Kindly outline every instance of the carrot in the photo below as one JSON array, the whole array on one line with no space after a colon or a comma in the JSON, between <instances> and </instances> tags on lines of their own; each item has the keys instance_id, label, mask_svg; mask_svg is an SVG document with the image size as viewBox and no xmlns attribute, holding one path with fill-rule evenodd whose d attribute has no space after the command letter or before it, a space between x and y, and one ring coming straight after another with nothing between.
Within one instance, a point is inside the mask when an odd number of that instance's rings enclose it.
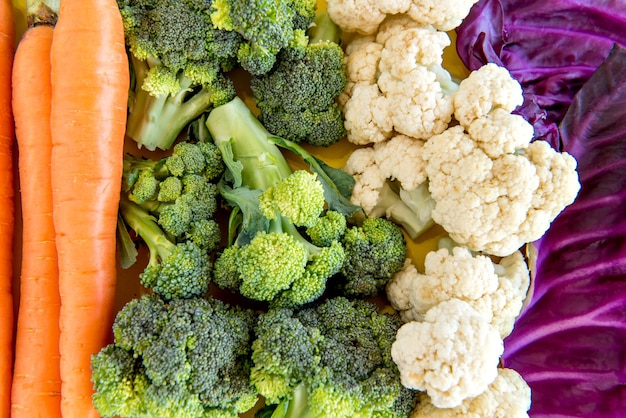
<instances>
[{"instance_id":1,"label":"carrot","mask_svg":"<svg viewBox=\"0 0 626 418\"><path fill-rule=\"evenodd\" d=\"M15 355L11 401L11 417L60 417L60 394L61 386L59 366L59 315L60 303L57 258L54 227L52 219L52 193L50 175L50 163L52 144L50 133L50 100L51 96L50 65L50 49L52 41L53 29L50 23L29 27L18 44L13 67L13 110L19 155L18 163L22 213L22 252L19 309L17 320Z\"/></svg>"},{"instance_id":2,"label":"carrot","mask_svg":"<svg viewBox=\"0 0 626 418\"><path fill-rule=\"evenodd\" d=\"M51 48L51 127L52 141L51 170L53 213L59 266L60 312L60 335L61 409L65 418L98 416L92 404L91 357L109 342L114 311L116 283L116 228L120 191L129 81L129 72L121 16L115 0L61 0Z\"/></svg>"},{"instance_id":3,"label":"carrot","mask_svg":"<svg viewBox=\"0 0 626 418\"><path fill-rule=\"evenodd\" d=\"M14 201L15 196L13 166L14 128L11 99L11 76L13 61L15 38L15 33L13 17L13 6L11 0L0 0L0 323L0 417L8 417L10 410L10 399L12 376L14 333L13 274Z\"/></svg>"}]
</instances>

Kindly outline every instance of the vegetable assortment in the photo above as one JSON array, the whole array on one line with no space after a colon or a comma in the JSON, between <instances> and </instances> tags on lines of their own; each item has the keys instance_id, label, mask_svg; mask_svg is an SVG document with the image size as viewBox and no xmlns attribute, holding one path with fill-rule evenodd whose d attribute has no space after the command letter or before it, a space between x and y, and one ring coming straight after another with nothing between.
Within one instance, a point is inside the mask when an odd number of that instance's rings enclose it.
<instances>
[{"instance_id":1,"label":"vegetable assortment","mask_svg":"<svg viewBox=\"0 0 626 418\"><path fill-rule=\"evenodd\" d=\"M620 123L626 53L620 46L624 8L615 2L517 2L512 0L406 1L277 0L28 0L28 28L16 45L11 4L4 1L2 51L10 78L3 81L2 140L6 147L5 266L13 265L13 207L21 199L19 288L3 287L10 303L3 304L2 361L0 416L222 417L429 416L594 416L593 403L607 416L622 410L624 333L621 211L623 158ZM595 19L611 14L611 25L590 34L571 22L589 11ZM468 73L451 72L443 56L454 40ZM580 49L555 53L552 38L564 31ZM18 153L19 195L13 189L13 151ZM545 29L549 35L531 42L532 34ZM138 292L116 306L132 286ZM8 268L2 286L14 280ZM127 280L138 269L136 285Z\"/></svg>"}]
</instances>

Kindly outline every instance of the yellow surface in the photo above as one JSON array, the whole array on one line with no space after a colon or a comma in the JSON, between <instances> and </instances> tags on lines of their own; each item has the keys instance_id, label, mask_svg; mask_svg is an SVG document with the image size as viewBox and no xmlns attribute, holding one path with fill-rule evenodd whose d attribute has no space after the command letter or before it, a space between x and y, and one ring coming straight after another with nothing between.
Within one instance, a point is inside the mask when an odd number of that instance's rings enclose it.
<instances>
[{"instance_id":1,"label":"yellow surface","mask_svg":"<svg viewBox=\"0 0 626 418\"><path fill-rule=\"evenodd\" d=\"M119 310L127 301L140 295L145 292L139 283L138 276L147 262L146 255L142 253L137 263L131 268L127 270L119 269L118 294L116 305ZM418 269L423 270L423 258L428 251L436 248L438 238L442 235L442 230L436 226L426 233L418 240L408 240L408 252ZM357 147L344 140L325 149L316 149L308 147L310 151L330 165L336 167L342 167L350 154ZM454 33L450 33L452 39L451 46L447 48L444 54L444 65L456 79L465 78L467 71L456 54L454 47ZM12 0L14 7L14 11L16 31L16 44L26 28L25 6L26 0ZM21 224L19 217L20 213L19 198L16 203L16 256L15 260L16 272L14 290L15 298L19 296L19 282L20 243L19 230ZM238 94L251 104L251 97L249 89L246 84L245 79L240 79ZM299 160L295 160L288 156L291 163L296 167L304 167ZM135 143L128 143L127 148L136 150ZM325 8L324 0L320 0L320 8ZM243 417L252 417L254 413L250 412Z\"/></svg>"}]
</instances>

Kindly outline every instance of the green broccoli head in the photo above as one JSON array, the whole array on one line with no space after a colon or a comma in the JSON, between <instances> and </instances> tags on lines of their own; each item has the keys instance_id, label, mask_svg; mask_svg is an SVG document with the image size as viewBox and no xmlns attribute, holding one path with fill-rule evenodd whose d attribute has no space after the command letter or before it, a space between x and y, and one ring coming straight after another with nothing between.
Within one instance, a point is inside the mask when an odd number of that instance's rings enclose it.
<instances>
[{"instance_id":1,"label":"green broccoli head","mask_svg":"<svg viewBox=\"0 0 626 418\"><path fill-rule=\"evenodd\" d=\"M213 106L217 106L232 99L235 94L234 86L224 73L233 67L241 38L236 34L224 33L213 26L210 16L212 2L200 2L189 0L117 0L122 17L126 42L130 54L132 81L127 128L127 135L150 150L170 148L177 137L188 124Z\"/></svg>"},{"instance_id":2,"label":"green broccoli head","mask_svg":"<svg viewBox=\"0 0 626 418\"><path fill-rule=\"evenodd\" d=\"M124 185L123 192L127 194L128 199L140 205L155 217L161 228L175 240L182 240L192 235L197 237L196 242L206 248L208 247L199 240L202 236L214 238L213 242L206 242L211 245L219 242L219 237L213 235L219 231L206 222L214 217L218 204L217 200L219 194L216 184L212 182L219 171L223 172L224 167L221 159L215 159L215 144L182 141L176 144L169 155L153 160L127 155L124 159ZM210 226L210 236L208 230L204 226Z\"/></svg>"},{"instance_id":3,"label":"green broccoli head","mask_svg":"<svg viewBox=\"0 0 626 418\"><path fill-rule=\"evenodd\" d=\"M205 294L208 290L212 268L211 260L208 253L192 242L186 242L174 244L169 243L157 246L157 256L152 254L148 265L140 275L142 285L149 288L167 300L178 298L186 298Z\"/></svg>"},{"instance_id":4,"label":"green broccoli head","mask_svg":"<svg viewBox=\"0 0 626 418\"><path fill-rule=\"evenodd\" d=\"M120 214L126 225L136 233L148 247L149 253L149 263L140 275L141 283L167 300L178 298L186 298L205 294L208 289L212 267L210 253L192 241L185 241L177 242L172 240L159 225L154 218L146 209L122 196L120 200Z\"/></svg>"},{"instance_id":5,"label":"green broccoli head","mask_svg":"<svg viewBox=\"0 0 626 418\"><path fill-rule=\"evenodd\" d=\"M148 380L142 372L141 362L128 350L112 344L105 347L91 358L92 372L91 379L94 384L95 392L92 397L93 405L103 417L112 417L118 415L123 417L140 416L143 412L143 400L146 390L149 385Z\"/></svg>"},{"instance_id":6,"label":"green broccoli head","mask_svg":"<svg viewBox=\"0 0 626 418\"><path fill-rule=\"evenodd\" d=\"M255 330L255 339L252 345L252 359L254 365L251 370L251 381L268 403L277 403L281 400L290 397L291 393L300 382L314 373L319 364L319 358L317 346L320 338L319 332L313 328L306 327L297 319L293 317L293 311L289 309L272 309L260 315Z\"/></svg>"},{"instance_id":7,"label":"green broccoli head","mask_svg":"<svg viewBox=\"0 0 626 418\"><path fill-rule=\"evenodd\" d=\"M314 225L324 210L325 200L323 186L315 174L302 170L297 170L288 176L280 180L274 185L266 189L259 197L259 206L264 215L269 219L275 220L282 216L288 218L294 225L308 227Z\"/></svg>"},{"instance_id":8,"label":"green broccoli head","mask_svg":"<svg viewBox=\"0 0 626 418\"><path fill-rule=\"evenodd\" d=\"M313 9L311 0L251 0L247 1L239 0L214 0L212 5L214 10L211 16L213 24L221 30L233 31L241 35L243 39L237 52L237 59L242 68L252 74L263 74L269 71L275 63L277 54L291 42L294 36L294 31L306 26L313 18L312 13Z\"/></svg>"},{"instance_id":9,"label":"green broccoli head","mask_svg":"<svg viewBox=\"0 0 626 418\"><path fill-rule=\"evenodd\" d=\"M328 210L311 226L306 229L306 233L309 237L314 245L321 246L329 246L334 241L339 241L343 236L347 228L347 221L345 216L339 212L332 210Z\"/></svg>"},{"instance_id":10,"label":"green broccoli head","mask_svg":"<svg viewBox=\"0 0 626 418\"><path fill-rule=\"evenodd\" d=\"M336 98L344 91L347 81L343 50L338 43L340 31L336 30L331 39L306 38L301 42L294 42L280 52L277 64L270 72L260 75L256 75L251 78L251 87L254 99L260 111L259 118L269 131L274 134L296 142L305 142L315 146L327 146L336 142L345 135L344 120ZM317 28L320 36L331 31L325 27L335 28L334 23L328 18L326 13L319 13L312 28Z\"/></svg>"},{"instance_id":11,"label":"green broccoli head","mask_svg":"<svg viewBox=\"0 0 626 418\"><path fill-rule=\"evenodd\" d=\"M251 311L229 306L215 299L195 298L157 302L158 295L145 295L135 301L124 306L115 321L117 333L115 341L93 357L92 364L95 388L94 403L102 415L178 417L221 416L235 418L238 414L248 411L257 402L257 391L250 383L251 349L251 331L257 319ZM146 338L136 338L143 341L140 353L117 340L117 335L139 335L146 317L154 317L160 325L157 330L148 326Z\"/></svg>"},{"instance_id":12,"label":"green broccoli head","mask_svg":"<svg viewBox=\"0 0 626 418\"><path fill-rule=\"evenodd\" d=\"M407 248L404 236L399 226L384 218L366 218L361 225L348 228L342 239L346 254L346 260L341 270L342 279L338 285L346 295L361 296L373 296L379 294L388 282L402 267L406 258Z\"/></svg>"},{"instance_id":13,"label":"green broccoli head","mask_svg":"<svg viewBox=\"0 0 626 418\"><path fill-rule=\"evenodd\" d=\"M238 254L239 259L237 269L238 274L241 278L240 293L244 296L255 300L266 301L272 300L279 293L289 288L297 277L303 275L308 259L308 254L305 248L290 234L280 232L274 233L259 232L249 243L241 248Z\"/></svg>"},{"instance_id":14,"label":"green broccoli head","mask_svg":"<svg viewBox=\"0 0 626 418\"><path fill-rule=\"evenodd\" d=\"M253 381L261 393L269 392L268 403L278 404L277 410L285 411L284 418L305 417L342 417L365 416L404 417L409 415L415 401L414 393L402 386L397 368L390 357L390 347L395 338L395 331L402 325L399 317L394 314L380 312L374 304L360 299L350 300L343 297L334 297L308 307L294 310L282 308L272 308L258 320L256 333L257 337L253 344Z\"/></svg>"}]
</instances>

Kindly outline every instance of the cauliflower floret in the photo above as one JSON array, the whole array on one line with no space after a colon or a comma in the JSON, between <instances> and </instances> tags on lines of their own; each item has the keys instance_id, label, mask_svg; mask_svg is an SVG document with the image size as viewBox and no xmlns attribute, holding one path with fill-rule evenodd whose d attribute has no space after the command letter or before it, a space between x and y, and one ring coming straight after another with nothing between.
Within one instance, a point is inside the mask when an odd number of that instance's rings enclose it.
<instances>
[{"instance_id":1,"label":"cauliflower floret","mask_svg":"<svg viewBox=\"0 0 626 418\"><path fill-rule=\"evenodd\" d=\"M436 204L431 214L434 222L442 226L454 241L474 251L482 251L492 255L505 256L511 254L524 244L540 238L548 228L550 223L562 209L573 202L579 189L575 160L566 153L559 154L551 148L533 144L517 153L501 155L492 159L461 126L454 126L426 141L423 148L423 158L426 163L426 171L429 181L429 190Z\"/></svg>"},{"instance_id":2,"label":"cauliflower floret","mask_svg":"<svg viewBox=\"0 0 626 418\"><path fill-rule=\"evenodd\" d=\"M501 338L508 336L513 329L514 321L521 311L530 282L530 275L522 254L518 251L496 263L486 256L473 254L465 248L456 246L449 251L446 247L426 254L424 275L420 273L408 258L400 272L396 274L387 286L387 296L393 308L397 310L404 321L422 320L426 312L440 302L452 299L459 299L466 302L498 330Z\"/></svg>"},{"instance_id":3,"label":"cauliflower floret","mask_svg":"<svg viewBox=\"0 0 626 418\"><path fill-rule=\"evenodd\" d=\"M378 84L385 98L389 112L390 119L395 131L419 139L425 139L442 132L447 128L452 116L452 98L444 92L434 72L425 67L418 67L409 74L402 78L396 78L387 73L382 73L378 80Z\"/></svg>"},{"instance_id":4,"label":"cauliflower floret","mask_svg":"<svg viewBox=\"0 0 626 418\"><path fill-rule=\"evenodd\" d=\"M432 25L437 29L441 31L449 31L459 26L469 13L471 8L479 0L413 0L407 13L412 18L418 22Z\"/></svg>"},{"instance_id":5,"label":"cauliflower floret","mask_svg":"<svg viewBox=\"0 0 626 418\"><path fill-rule=\"evenodd\" d=\"M562 211L564 206L572 204L580 188L580 183L576 169L577 163L574 157L567 153L558 153L545 141L533 141L525 151L526 157L533 163L536 168L539 179L539 186L533 197L528 215L520 228L521 234L530 235L535 235L537 231L546 231L555 217Z\"/></svg>"},{"instance_id":6,"label":"cauliflower floret","mask_svg":"<svg viewBox=\"0 0 626 418\"><path fill-rule=\"evenodd\" d=\"M506 68L493 63L488 63L470 73L468 77L461 81L458 89L454 96L454 116L459 123L467 129L475 119L485 116L494 109L501 108L510 113L523 103L522 88L518 81L514 79Z\"/></svg>"},{"instance_id":7,"label":"cauliflower floret","mask_svg":"<svg viewBox=\"0 0 626 418\"><path fill-rule=\"evenodd\" d=\"M390 111L387 100L381 93L377 84L359 83L354 83L347 86L346 95L341 98L344 117L344 123L347 133L347 139L351 142L358 145L364 145L383 141L389 139L393 133L393 123L390 116Z\"/></svg>"},{"instance_id":8,"label":"cauliflower floret","mask_svg":"<svg viewBox=\"0 0 626 418\"><path fill-rule=\"evenodd\" d=\"M348 80L355 83L376 84L378 73L378 65L380 61L383 45L375 40L375 36L355 36L346 47L344 58L346 65L346 71Z\"/></svg>"},{"instance_id":9,"label":"cauliflower floret","mask_svg":"<svg viewBox=\"0 0 626 418\"><path fill-rule=\"evenodd\" d=\"M506 368L499 368L497 377L484 392L476 397L466 399L456 408L437 408L426 393L421 393L410 418L527 418L531 403L531 391L529 386L515 370Z\"/></svg>"},{"instance_id":10,"label":"cauliflower floret","mask_svg":"<svg viewBox=\"0 0 626 418\"><path fill-rule=\"evenodd\" d=\"M407 136L397 134L387 141L377 143L370 147L365 147L354 150L347 160L343 170L355 177L355 183L352 194L352 203L361 206L369 217L379 198L380 189L387 180L397 180L403 189L412 190L421 185L426 179L425 166L421 152L424 142ZM413 167L408 171L406 167Z\"/></svg>"},{"instance_id":11,"label":"cauliflower floret","mask_svg":"<svg viewBox=\"0 0 626 418\"><path fill-rule=\"evenodd\" d=\"M503 343L497 331L477 312L467 303L457 299L453 299L440 303L425 313L424 321L414 321L403 324L399 329L391 349L391 354L400 371L402 384L409 388L426 391L434 405L440 408L453 408L458 406L466 399L480 395L496 379L499 359L503 351Z\"/></svg>"},{"instance_id":12,"label":"cauliflower floret","mask_svg":"<svg viewBox=\"0 0 626 418\"><path fill-rule=\"evenodd\" d=\"M390 18L383 23L375 36L356 36L346 47L347 85L339 100L345 119L346 136L348 141L361 146L384 141L390 138L394 132L420 139L427 138L446 129L452 118L454 109L452 95L458 87L449 74L442 66L444 48L450 44L448 33L437 31L431 26L420 25L404 15L398 15Z\"/></svg>"},{"instance_id":13,"label":"cauliflower floret","mask_svg":"<svg viewBox=\"0 0 626 418\"><path fill-rule=\"evenodd\" d=\"M406 76L419 67L441 66L443 62L442 50L450 44L450 39L447 33L438 31L428 25L423 27L417 27L407 28L398 32L388 37L384 43L384 47L381 52L381 56L379 68L381 73L388 73L397 78L401 79ZM376 38L380 41L381 37Z\"/></svg>"},{"instance_id":14,"label":"cauliflower floret","mask_svg":"<svg viewBox=\"0 0 626 418\"><path fill-rule=\"evenodd\" d=\"M355 32L361 34L372 34L376 32L380 24L388 14L392 15L406 12L411 4L411 0L327 0L326 4L326 8L330 17L344 32Z\"/></svg>"},{"instance_id":15,"label":"cauliflower floret","mask_svg":"<svg viewBox=\"0 0 626 418\"><path fill-rule=\"evenodd\" d=\"M352 175L355 181L351 197L351 202L362 207L365 213L369 215L374 207L375 207L379 197L379 191L387 179L381 173L380 168L376 163L376 153L372 147L365 147L354 150L346 162L343 170Z\"/></svg>"},{"instance_id":16,"label":"cauliflower floret","mask_svg":"<svg viewBox=\"0 0 626 418\"><path fill-rule=\"evenodd\" d=\"M512 153L525 148L530 144L534 134L533 126L525 120L522 116L513 114L506 110L501 108L496 108L483 117L478 118L473 120L467 128L468 134L475 139L477 143L489 157L494 158L506 153Z\"/></svg>"}]
</instances>

